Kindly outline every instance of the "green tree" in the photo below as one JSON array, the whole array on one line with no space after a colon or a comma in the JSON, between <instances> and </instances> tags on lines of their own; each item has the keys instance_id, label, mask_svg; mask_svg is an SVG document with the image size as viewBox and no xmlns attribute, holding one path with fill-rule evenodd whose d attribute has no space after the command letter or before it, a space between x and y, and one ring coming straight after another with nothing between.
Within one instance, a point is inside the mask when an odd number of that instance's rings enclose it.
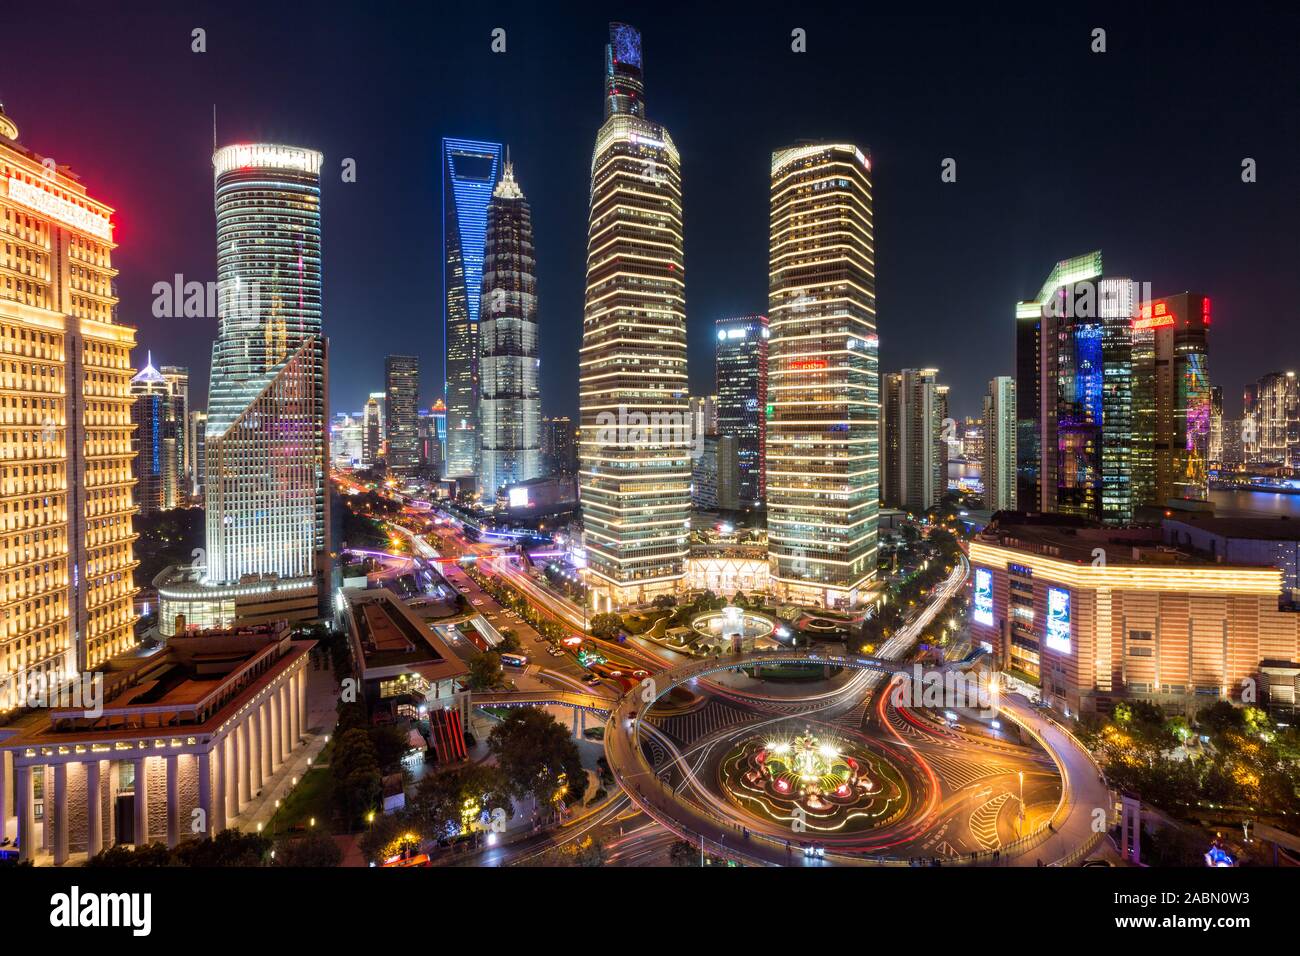
<instances>
[{"instance_id":1,"label":"green tree","mask_svg":"<svg viewBox=\"0 0 1300 956\"><path fill-rule=\"evenodd\" d=\"M519 653L522 649L522 644L516 631L507 627L501 631L501 640L497 647L498 652L511 653Z\"/></svg>"},{"instance_id":2,"label":"green tree","mask_svg":"<svg viewBox=\"0 0 1300 956\"><path fill-rule=\"evenodd\" d=\"M468 664L469 673L467 679L468 687L474 691L492 691L505 685L505 677L502 668L500 655L492 650L478 654L471 658Z\"/></svg>"},{"instance_id":3,"label":"green tree","mask_svg":"<svg viewBox=\"0 0 1300 956\"><path fill-rule=\"evenodd\" d=\"M410 816L417 821L422 832L440 836L454 835L478 818L481 813L503 809L507 818L513 817L513 806L499 767L476 763L469 763L448 768L426 776L419 783L408 809Z\"/></svg>"},{"instance_id":4,"label":"green tree","mask_svg":"<svg viewBox=\"0 0 1300 956\"><path fill-rule=\"evenodd\" d=\"M672 865L678 867L694 867L699 865L700 856L698 849L687 842L679 840L671 844L669 848L669 859Z\"/></svg>"},{"instance_id":5,"label":"green tree","mask_svg":"<svg viewBox=\"0 0 1300 956\"><path fill-rule=\"evenodd\" d=\"M363 813L378 805L382 789L382 775L374 746L367 731L361 728L354 728L337 737L330 765L334 778L334 794L341 813L350 824L356 822Z\"/></svg>"},{"instance_id":6,"label":"green tree","mask_svg":"<svg viewBox=\"0 0 1300 956\"><path fill-rule=\"evenodd\" d=\"M319 831L315 831L305 836L280 840L276 845L274 861L276 866L311 868L336 867L342 862L343 852L336 840L329 834Z\"/></svg>"},{"instance_id":7,"label":"green tree","mask_svg":"<svg viewBox=\"0 0 1300 956\"><path fill-rule=\"evenodd\" d=\"M544 711L533 708L511 710L506 718L492 729L488 739L489 750L495 755L503 777L503 785L509 793L518 796L533 793L545 804L560 795L572 802L581 799L587 788L587 777L577 748L566 728Z\"/></svg>"},{"instance_id":8,"label":"green tree","mask_svg":"<svg viewBox=\"0 0 1300 956\"><path fill-rule=\"evenodd\" d=\"M622 629L622 618L616 613L600 613L591 617L589 624L589 630L592 635L598 638L609 641L616 640Z\"/></svg>"}]
</instances>

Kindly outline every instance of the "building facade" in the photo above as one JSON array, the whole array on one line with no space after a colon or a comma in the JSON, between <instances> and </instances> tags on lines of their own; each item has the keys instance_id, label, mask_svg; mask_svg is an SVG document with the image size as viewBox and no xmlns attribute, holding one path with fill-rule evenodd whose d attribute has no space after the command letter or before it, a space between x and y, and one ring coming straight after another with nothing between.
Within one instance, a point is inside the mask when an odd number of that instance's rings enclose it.
<instances>
[{"instance_id":1,"label":"building facade","mask_svg":"<svg viewBox=\"0 0 1300 956\"><path fill-rule=\"evenodd\" d=\"M382 401L383 395L372 393L368 399L362 415L361 464L365 467L373 467L383 457L384 451L383 443L384 421Z\"/></svg>"},{"instance_id":2,"label":"building facade","mask_svg":"<svg viewBox=\"0 0 1300 956\"><path fill-rule=\"evenodd\" d=\"M206 431L207 415L205 411L192 410L188 417L189 444L193 451L193 460L191 494L194 500L202 500L206 477Z\"/></svg>"},{"instance_id":3,"label":"building facade","mask_svg":"<svg viewBox=\"0 0 1300 956\"><path fill-rule=\"evenodd\" d=\"M1138 456L1132 424L1132 324L1137 315L1139 294L1137 284L1126 278L1088 278L1058 286L1042 305L1041 334L1040 510L1070 515L1108 524L1123 525L1133 520L1132 468Z\"/></svg>"},{"instance_id":4,"label":"building facade","mask_svg":"<svg viewBox=\"0 0 1300 956\"><path fill-rule=\"evenodd\" d=\"M444 138L442 142L444 326L445 357L444 382L450 437L444 442L447 477L476 475L478 463L479 342L480 295L488 210L501 166L502 146L497 143Z\"/></svg>"},{"instance_id":5,"label":"building facade","mask_svg":"<svg viewBox=\"0 0 1300 956\"><path fill-rule=\"evenodd\" d=\"M1015 379L1010 376L999 376L990 380L983 407L982 473L985 507L993 512L1017 509L1017 430L1018 417Z\"/></svg>"},{"instance_id":6,"label":"building facade","mask_svg":"<svg viewBox=\"0 0 1300 956\"><path fill-rule=\"evenodd\" d=\"M761 508L765 499L766 485L765 477L768 352L770 332L766 315L755 315L721 320L716 322L715 379L718 395L718 433L736 438L738 451L740 505L746 508Z\"/></svg>"},{"instance_id":7,"label":"building facade","mask_svg":"<svg viewBox=\"0 0 1300 956\"><path fill-rule=\"evenodd\" d=\"M1110 711L1116 702L1128 699L1150 700L1171 711L1193 712L1217 700L1241 700L1243 688L1259 685L1266 661L1297 661L1297 614L1279 609L1283 573L1275 567L1234 565L1162 547L1158 532L1130 532L1131 540L1117 539L1115 530L1066 524L1026 522L1023 516L1004 516L971 541L970 554L973 576L971 638L990 649L998 666L1012 670L1041 687L1045 701L1069 714Z\"/></svg>"},{"instance_id":8,"label":"building facade","mask_svg":"<svg viewBox=\"0 0 1300 956\"><path fill-rule=\"evenodd\" d=\"M231 291L221 300L219 334L213 346L206 440L206 580L221 586L253 579L301 582L304 587L317 587L328 566L328 501L326 475L328 459L326 345L322 332L320 176L322 154L313 150L270 144L224 146L213 155L220 288Z\"/></svg>"},{"instance_id":9,"label":"building facade","mask_svg":"<svg viewBox=\"0 0 1300 956\"><path fill-rule=\"evenodd\" d=\"M99 667L107 659L134 646L134 543L131 456L131 357L136 331L115 323L113 209L92 197L79 177L20 143L18 127L0 108L0 408L4 414L0 480L0 713L12 708L15 687L56 686Z\"/></svg>"},{"instance_id":10,"label":"building facade","mask_svg":"<svg viewBox=\"0 0 1300 956\"><path fill-rule=\"evenodd\" d=\"M580 364L580 489L589 585L608 602L618 604L676 590L684 576L689 526L692 451L688 404L682 191L679 153L667 129L646 119L640 33L628 24L610 24L605 73L605 120L597 135L592 161L585 303Z\"/></svg>"},{"instance_id":11,"label":"building facade","mask_svg":"<svg viewBox=\"0 0 1300 956\"><path fill-rule=\"evenodd\" d=\"M385 361L385 407L387 413L385 427L387 466L390 472L403 476L413 475L418 467L418 418L419 366L417 357L408 355L388 355Z\"/></svg>"},{"instance_id":12,"label":"building facade","mask_svg":"<svg viewBox=\"0 0 1300 956\"><path fill-rule=\"evenodd\" d=\"M512 164L508 158L489 207L483 267L479 331L481 399L479 428L481 456L480 487L483 498L490 500L503 485L514 485L542 475L540 439L539 342L535 253L530 206L514 176Z\"/></svg>"},{"instance_id":13,"label":"building facade","mask_svg":"<svg viewBox=\"0 0 1300 956\"><path fill-rule=\"evenodd\" d=\"M1244 461L1252 468L1270 468L1291 471L1300 467L1300 383L1294 371L1268 373L1245 390L1243 419L1241 431Z\"/></svg>"},{"instance_id":14,"label":"building facade","mask_svg":"<svg viewBox=\"0 0 1300 956\"><path fill-rule=\"evenodd\" d=\"M576 474L578 469L576 434L572 420L567 415L542 418L541 433L541 448L544 473L548 475Z\"/></svg>"},{"instance_id":15,"label":"building facade","mask_svg":"<svg viewBox=\"0 0 1300 956\"><path fill-rule=\"evenodd\" d=\"M175 393L175 382L164 377L152 364L150 355L145 366L131 379L132 421L136 425L132 440L133 458L132 471L136 480L135 495L140 514L151 514L180 507L185 496L182 458L187 430L183 412L185 406L184 397Z\"/></svg>"},{"instance_id":16,"label":"building facade","mask_svg":"<svg viewBox=\"0 0 1300 956\"><path fill-rule=\"evenodd\" d=\"M881 473L882 499L886 507L897 508L919 514L936 505L946 489L947 468L943 433L944 409L936 377L938 369L906 369L884 376L882 386L884 452Z\"/></svg>"},{"instance_id":17,"label":"building facade","mask_svg":"<svg viewBox=\"0 0 1300 956\"><path fill-rule=\"evenodd\" d=\"M1163 507L1170 499L1205 500L1208 496L1208 469L1212 405L1208 369L1207 337L1210 318L1210 299L1203 295L1187 292L1142 303L1132 325L1133 467L1133 504Z\"/></svg>"},{"instance_id":18,"label":"building facade","mask_svg":"<svg viewBox=\"0 0 1300 956\"><path fill-rule=\"evenodd\" d=\"M769 279L769 373L766 448L769 545L772 585L785 600L825 605L855 604L876 574L879 483L879 369L875 294L873 209L869 159L851 143L796 145L773 153L771 168Z\"/></svg>"}]
</instances>

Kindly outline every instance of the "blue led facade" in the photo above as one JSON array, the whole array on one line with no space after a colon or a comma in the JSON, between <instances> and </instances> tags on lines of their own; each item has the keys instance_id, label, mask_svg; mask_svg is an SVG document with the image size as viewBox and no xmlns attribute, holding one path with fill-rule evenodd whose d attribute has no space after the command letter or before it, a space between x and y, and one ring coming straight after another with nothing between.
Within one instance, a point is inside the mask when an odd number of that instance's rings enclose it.
<instances>
[{"instance_id":1,"label":"blue led facade","mask_svg":"<svg viewBox=\"0 0 1300 956\"><path fill-rule=\"evenodd\" d=\"M443 204L443 255L445 360L444 373L449 441L446 447L445 466L447 476L470 475L476 473L479 378L477 341L484 248L487 231L487 212L500 170L503 147L497 143L449 138L442 139Z\"/></svg>"}]
</instances>

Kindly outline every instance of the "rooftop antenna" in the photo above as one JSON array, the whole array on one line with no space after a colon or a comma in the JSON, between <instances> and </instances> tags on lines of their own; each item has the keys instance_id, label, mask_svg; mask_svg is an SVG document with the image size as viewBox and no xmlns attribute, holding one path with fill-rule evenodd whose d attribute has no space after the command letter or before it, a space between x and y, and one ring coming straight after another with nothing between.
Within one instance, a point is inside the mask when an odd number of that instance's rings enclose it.
<instances>
[{"instance_id":1,"label":"rooftop antenna","mask_svg":"<svg viewBox=\"0 0 1300 956\"><path fill-rule=\"evenodd\" d=\"M213 152L217 152L217 130L216 107L215 102L212 107L213 123Z\"/></svg>"}]
</instances>

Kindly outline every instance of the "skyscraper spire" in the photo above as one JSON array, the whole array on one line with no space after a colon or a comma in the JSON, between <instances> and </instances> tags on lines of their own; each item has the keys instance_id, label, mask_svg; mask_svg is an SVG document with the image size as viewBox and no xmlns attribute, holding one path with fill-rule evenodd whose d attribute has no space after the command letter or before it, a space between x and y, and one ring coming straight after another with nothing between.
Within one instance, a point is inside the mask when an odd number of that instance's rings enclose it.
<instances>
[{"instance_id":1,"label":"skyscraper spire","mask_svg":"<svg viewBox=\"0 0 1300 956\"><path fill-rule=\"evenodd\" d=\"M642 64L641 36L639 30L628 24L614 22L609 25L609 42L606 47L605 112L606 119L615 114L627 114L645 118L644 88Z\"/></svg>"}]
</instances>

